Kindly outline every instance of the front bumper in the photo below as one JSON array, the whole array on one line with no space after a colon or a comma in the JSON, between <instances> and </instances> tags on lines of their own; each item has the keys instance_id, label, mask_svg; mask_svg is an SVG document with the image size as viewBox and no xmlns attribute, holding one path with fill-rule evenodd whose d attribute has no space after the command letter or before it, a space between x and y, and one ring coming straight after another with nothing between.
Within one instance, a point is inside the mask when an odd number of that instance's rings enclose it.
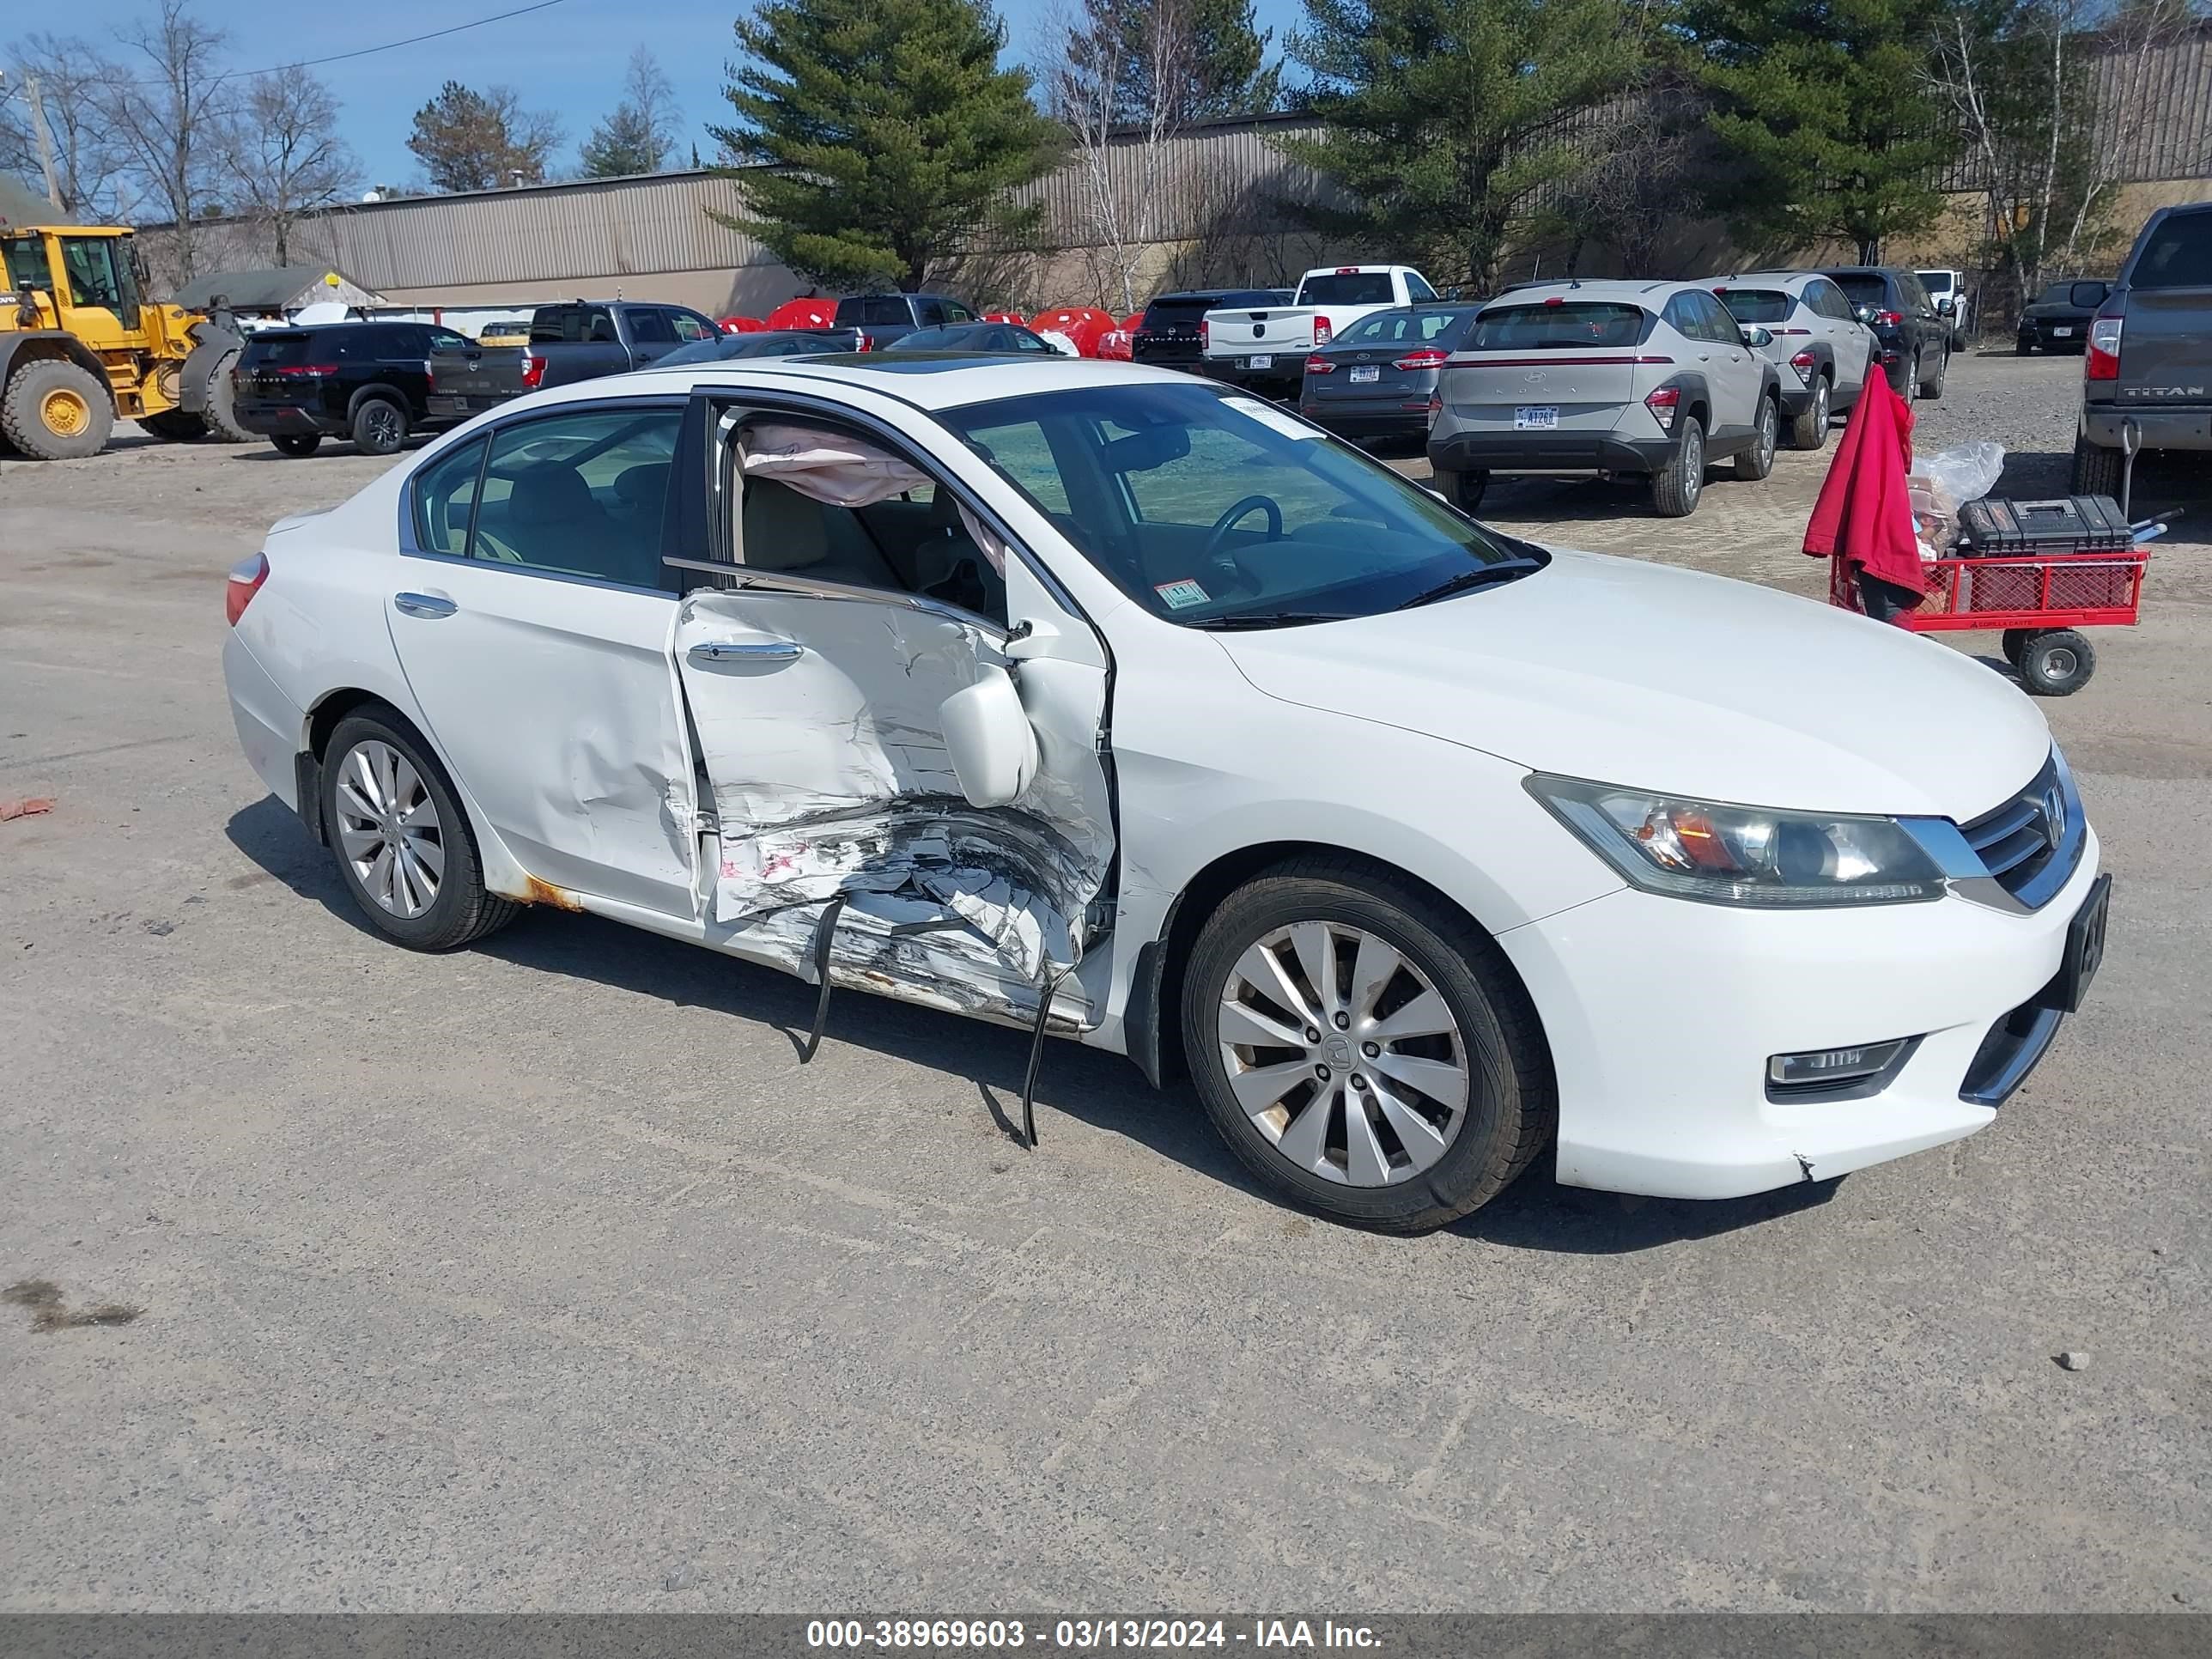
<instances>
[{"instance_id":1,"label":"front bumper","mask_svg":"<svg viewBox=\"0 0 2212 1659\"><path fill-rule=\"evenodd\" d=\"M1672 435L1650 437L1630 436L1615 430L1601 432L1569 429L1547 432L1462 431L1431 433L1427 458L1436 470L1467 472L1559 471L1647 473L1662 469L1674 456L1677 441Z\"/></svg>"},{"instance_id":2,"label":"front bumper","mask_svg":"<svg viewBox=\"0 0 2212 1659\"><path fill-rule=\"evenodd\" d=\"M2029 915L2003 913L1954 896L1931 903L1789 913L1733 909L1626 890L1498 935L1535 1001L1549 1038L1559 1094L1558 1177L1565 1184L1676 1198L1724 1199L1834 1176L1967 1135L1993 1121L1996 1109L1964 1097L1997 1080L2013 1087L2048 1044L2057 1021L2016 1015L2053 981L2063 958L2068 927L2096 882L2100 848L2091 830L2075 871L2052 901ZM1768 1056L1921 1036L1921 1041L1886 1088L1863 1099L1778 1102L1768 1099L1763 1077Z\"/></svg>"},{"instance_id":3,"label":"front bumper","mask_svg":"<svg viewBox=\"0 0 2212 1659\"><path fill-rule=\"evenodd\" d=\"M2123 449L2123 424L2132 422L2139 433L2141 448L2193 451L2212 450L2212 405L2172 407L2100 402L2083 404L2081 434L2092 445L2115 449Z\"/></svg>"}]
</instances>

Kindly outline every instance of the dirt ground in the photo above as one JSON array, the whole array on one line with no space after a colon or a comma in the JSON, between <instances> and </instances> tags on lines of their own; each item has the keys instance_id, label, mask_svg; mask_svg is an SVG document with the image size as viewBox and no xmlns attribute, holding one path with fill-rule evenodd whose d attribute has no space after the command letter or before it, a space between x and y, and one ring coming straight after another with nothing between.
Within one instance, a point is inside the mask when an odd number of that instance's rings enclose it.
<instances>
[{"instance_id":1,"label":"dirt ground","mask_svg":"<svg viewBox=\"0 0 2212 1659\"><path fill-rule=\"evenodd\" d=\"M1984 1133L1844 1180L1723 1205L1641 1200L1559 1188L1542 1166L1475 1218L1427 1238L1391 1241L1311 1223L1255 1193L1182 1090L1152 1094L1124 1060L1056 1044L1045 1055L1034 1155L1005 1135L1028 1050L1021 1036L856 996L839 1000L818 1061L794 1063L812 994L797 981L588 917L538 912L471 951L422 957L382 945L354 917L329 862L240 758L221 683L222 575L279 515L343 499L389 462L137 441L66 467L0 460L0 798L52 797L53 811L0 825L0 1609L1062 1611L2186 1610L2212 1607L2212 895L2203 826L2212 817L2212 489L2176 468L2144 479L2147 501L2197 489L2188 532L2154 561L2142 627L2100 634L2094 684L2044 710L2074 763L2117 881L2109 953L2090 1005ZM1486 505L1515 532L1819 592L1822 570L1796 550L1826 458L1785 453L1763 483L1715 479L1694 518L1662 522L1626 487L1513 483ZM1961 359L1921 432L1935 446L1998 430L2018 447L2007 491L2063 488L2077 361Z\"/></svg>"}]
</instances>

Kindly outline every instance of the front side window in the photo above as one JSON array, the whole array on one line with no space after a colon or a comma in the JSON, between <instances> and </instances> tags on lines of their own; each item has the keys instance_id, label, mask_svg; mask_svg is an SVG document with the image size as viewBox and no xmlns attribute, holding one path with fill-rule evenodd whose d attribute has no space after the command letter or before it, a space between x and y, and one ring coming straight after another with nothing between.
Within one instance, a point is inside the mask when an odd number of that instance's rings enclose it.
<instances>
[{"instance_id":1,"label":"front side window","mask_svg":"<svg viewBox=\"0 0 2212 1659\"><path fill-rule=\"evenodd\" d=\"M1408 273L1406 281L1407 293L1410 299L1415 301L1432 301L1437 297L1435 292L1418 273Z\"/></svg>"},{"instance_id":2,"label":"front side window","mask_svg":"<svg viewBox=\"0 0 2212 1659\"><path fill-rule=\"evenodd\" d=\"M123 290L113 258L112 238L63 237L60 244L72 307L107 308L120 313L123 307Z\"/></svg>"},{"instance_id":3,"label":"front side window","mask_svg":"<svg viewBox=\"0 0 2212 1659\"><path fill-rule=\"evenodd\" d=\"M628 314L633 340L638 343L653 345L674 343L677 337L667 313L654 308L641 307L631 310Z\"/></svg>"},{"instance_id":4,"label":"front side window","mask_svg":"<svg viewBox=\"0 0 2212 1659\"><path fill-rule=\"evenodd\" d=\"M712 324L693 313L682 311L671 311L666 314L678 341L689 343L714 337L720 332Z\"/></svg>"},{"instance_id":5,"label":"front side window","mask_svg":"<svg viewBox=\"0 0 2212 1659\"><path fill-rule=\"evenodd\" d=\"M945 412L939 417L1054 522L1079 550L1152 614L1192 626L1269 627L1370 615L1494 578L1509 579L1539 567L1543 556L1476 526L1388 468L1260 400L1203 384L1107 385L981 404Z\"/></svg>"},{"instance_id":6,"label":"front side window","mask_svg":"<svg viewBox=\"0 0 2212 1659\"><path fill-rule=\"evenodd\" d=\"M590 314L588 328L585 337L589 343L615 344L622 343L612 315L604 311L595 311Z\"/></svg>"},{"instance_id":7,"label":"front side window","mask_svg":"<svg viewBox=\"0 0 2212 1659\"><path fill-rule=\"evenodd\" d=\"M641 587L661 586L661 529L681 412L676 408L578 410L500 428L490 435L487 456L481 441L425 468L414 484L416 536L423 550ZM481 481L462 457L471 452L482 459ZM473 510L456 506L465 496Z\"/></svg>"},{"instance_id":8,"label":"front side window","mask_svg":"<svg viewBox=\"0 0 2212 1659\"><path fill-rule=\"evenodd\" d=\"M8 290L14 293L34 289L51 294L53 289L53 280L41 239L35 236L18 236L0 239L0 254L3 254Z\"/></svg>"}]
</instances>

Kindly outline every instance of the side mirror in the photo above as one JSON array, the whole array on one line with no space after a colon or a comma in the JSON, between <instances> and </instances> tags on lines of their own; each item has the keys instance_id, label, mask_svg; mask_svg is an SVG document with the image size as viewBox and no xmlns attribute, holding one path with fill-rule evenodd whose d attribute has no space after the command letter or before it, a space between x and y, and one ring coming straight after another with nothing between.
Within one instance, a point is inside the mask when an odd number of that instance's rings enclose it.
<instances>
[{"instance_id":1,"label":"side mirror","mask_svg":"<svg viewBox=\"0 0 2212 1659\"><path fill-rule=\"evenodd\" d=\"M1742 342L1746 346L1756 349L1764 348L1772 343L1773 337L1771 331L1763 326L1752 325L1739 329Z\"/></svg>"},{"instance_id":2,"label":"side mirror","mask_svg":"<svg viewBox=\"0 0 2212 1659\"><path fill-rule=\"evenodd\" d=\"M945 700L939 711L946 747L965 799L975 807L986 808L1008 805L1022 793L1035 775L1039 761L1038 743L1011 677L1004 668L993 665L980 669L978 680Z\"/></svg>"},{"instance_id":3,"label":"side mirror","mask_svg":"<svg viewBox=\"0 0 2212 1659\"><path fill-rule=\"evenodd\" d=\"M2069 303L2075 307L2093 310L2101 306L2107 296L2107 286L2101 283L2074 283L2069 290Z\"/></svg>"}]
</instances>

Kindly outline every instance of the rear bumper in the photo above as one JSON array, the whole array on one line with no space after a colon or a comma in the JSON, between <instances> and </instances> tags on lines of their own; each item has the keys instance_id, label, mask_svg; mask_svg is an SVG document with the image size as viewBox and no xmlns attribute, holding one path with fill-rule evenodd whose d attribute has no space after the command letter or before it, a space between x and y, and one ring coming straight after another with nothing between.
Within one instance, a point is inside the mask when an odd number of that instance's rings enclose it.
<instances>
[{"instance_id":1,"label":"rear bumper","mask_svg":"<svg viewBox=\"0 0 2212 1659\"><path fill-rule=\"evenodd\" d=\"M296 811L301 807L295 762L307 714L289 699L234 629L225 635L222 657L228 694L240 746L252 770L270 791Z\"/></svg>"},{"instance_id":2,"label":"rear bumper","mask_svg":"<svg viewBox=\"0 0 2212 1659\"><path fill-rule=\"evenodd\" d=\"M478 393L466 394L434 393L426 397L425 403L427 418L416 423L420 428L457 423L479 413L500 407L521 394L502 392L489 394Z\"/></svg>"},{"instance_id":3,"label":"rear bumper","mask_svg":"<svg viewBox=\"0 0 2212 1659\"><path fill-rule=\"evenodd\" d=\"M1304 362L1310 351L1302 348L1294 353L1273 354L1272 366L1264 369L1252 368L1245 357L1203 356L1194 367L1206 376L1227 383L1264 392L1272 396L1285 396L1297 391L1303 383Z\"/></svg>"},{"instance_id":4,"label":"rear bumper","mask_svg":"<svg viewBox=\"0 0 2212 1659\"><path fill-rule=\"evenodd\" d=\"M1545 433L1499 432L1431 434L1427 454L1433 469L1462 472L1567 471L1648 473L1664 468L1674 454L1677 441L1671 436L1644 438L1608 432L1558 431Z\"/></svg>"},{"instance_id":5,"label":"rear bumper","mask_svg":"<svg viewBox=\"0 0 2212 1659\"><path fill-rule=\"evenodd\" d=\"M1300 398L1299 412L1308 419L1330 431L1349 435L1422 436L1429 428L1429 405L1425 396L1393 394L1377 398L1317 398L1309 395Z\"/></svg>"},{"instance_id":6,"label":"rear bumper","mask_svg":"<svg viewBox=\"0 0 2212 1659\"><path fill-rule=\"evenodd\" d=\"M2100 447L2123 449L2123 424L2132 421L2140 434L2140 447L2144 449L2212 451L2212 405L2165 407L2100 403L2084 404L2080 429L2084 441Z\"/></svg>"},{"instance_id":7,"label":"rear bumper","mask_svg":"<svg viewBox=\"0 0 2212 1659\"><path fill-rule=\"evenodd\" d=\"M2019 343L2047 349L2081 351L2085 349L2089 324L2086 319L2079 324L2051 325L2023 323L2016 332ZM2071 331L2061 337L2053 332L2054 326L2066 327Z\"/></svg>"},{"instance_id":8,"label":"rear bumper","mask_svg":"<svg viewBox=\"0 0 2212 1659\"><path fill-rule=\"evenodd\" d=\"M240 399L233 412L240 428L266 437L312 434L341 437L347 435L346 422L321 410L296 404L261 400Z\"/></svg>"}]
</instances>

